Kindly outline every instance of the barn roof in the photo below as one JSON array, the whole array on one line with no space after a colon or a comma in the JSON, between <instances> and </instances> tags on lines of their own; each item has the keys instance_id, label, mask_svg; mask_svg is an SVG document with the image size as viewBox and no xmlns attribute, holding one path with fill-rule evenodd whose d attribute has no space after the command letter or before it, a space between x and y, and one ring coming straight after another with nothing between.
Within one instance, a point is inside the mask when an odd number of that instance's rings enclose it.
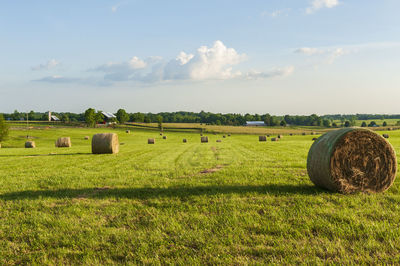
<instances>
[{"instance_id":1,"label":"barn roof","mask_svg":"<svg viewBox=\"0 0 400 266\"><path fill-rule=\"evenodd\" d=\"M113 114L109 112L102 112L103 115L107 118L115 118L117 117Z\"/></svg>"}]
</instances>

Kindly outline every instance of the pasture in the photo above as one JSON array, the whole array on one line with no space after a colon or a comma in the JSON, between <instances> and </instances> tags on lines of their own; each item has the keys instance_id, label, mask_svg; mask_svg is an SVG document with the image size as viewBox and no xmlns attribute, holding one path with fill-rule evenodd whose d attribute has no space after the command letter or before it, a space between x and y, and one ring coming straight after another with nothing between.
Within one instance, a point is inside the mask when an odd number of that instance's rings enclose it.
<instances>
[{"instance_id":1,"label":"pasture","mask_svg":"<svg viewBox=\"0 0 400 266\"><path fill-rule=\"evenodd\" d=\"M258 142L258 135L238 134L223 138L221 134L207 134L210 143L200 143L200 135L196 132L165 132L166 140L156 130L134 129L127 135L124 128L108 129L66 128L58 127L47 129L12 129L8 140L3 143L0 152L0 264L100 264L130 263L175 264L188 264L341 263L398 263L400 259L400 189L399 179L386 193L370 195L363 194L343 195L316 188L309 180L306 169L307 154L314 136L285 136L279 142ZM119 154L91 155L90 141L83 138L101 132L117 132L121 145ZM400 131L381 131L390 135L389 139L396 151L400 151ZM55 148L56 138L71 136L72 148ZM37 145L36 149L23 149L26 135L32 136ZM147 138L155 138L155 145L147 145ZM184 137L188 143L181 142Z\"/></svg>"}]
</instances>

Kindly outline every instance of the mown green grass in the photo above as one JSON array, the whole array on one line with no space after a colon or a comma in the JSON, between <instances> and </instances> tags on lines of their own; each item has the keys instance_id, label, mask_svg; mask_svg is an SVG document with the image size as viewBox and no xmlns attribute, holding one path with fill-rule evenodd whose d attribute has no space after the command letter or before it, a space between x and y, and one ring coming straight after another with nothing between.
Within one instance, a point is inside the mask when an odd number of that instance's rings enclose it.
<instances>
[{"instance_id":1,"label":"mown green grass","mask_svg":"<svg viewBox=\"0 0 400 266\"><path fill-rule=\"evenodd\" d=\"M137 131L127 134L121 129L91 129L53 128L46 130L12 130L11 135L0 150L0 264L70 264L159 263L190 264L339 263L398 263L400 259L400 199L398 179L386 193L374 195L357 194L344 196L314 187L307 176L306 159L312 136L286 136L279 142L259 143L256 135L233 135L224 139L221 135L208 135L211 142L201 145L198 133L165 133L169 139L163 141L156 131ZM121 144L120 153L115 155L91 155L89 142L82 137L99 132L118 132ZM54 141L60 136L71 136L73 148L54 148ZM38 149L23 149L25 135L34 136ZM400 147L400 131L390 131L390 140L397 151ZM222 168L214 173L200 173L217 166ZM156 137L156 145L146 144L149 137ZM188 138L188 143L182 143L182 138ZM222 143L215 143L216 139L222 139Z\"/></svg>"}]
</instances>

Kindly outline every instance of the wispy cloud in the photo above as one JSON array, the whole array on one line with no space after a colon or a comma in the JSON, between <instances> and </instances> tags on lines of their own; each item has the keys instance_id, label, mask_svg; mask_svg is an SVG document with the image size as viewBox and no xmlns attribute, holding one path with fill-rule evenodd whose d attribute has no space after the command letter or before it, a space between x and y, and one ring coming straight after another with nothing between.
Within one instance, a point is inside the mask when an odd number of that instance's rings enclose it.
<instances>
[{"instance_id":1,"label":"wispy cloud","mask_svg":"<svg viewBox=\"0 0 400 266\"><path fill-rule=\"evenodd\" d=\"M54 59L52 59L43 64L40 64L36 66L31 67L31 70L35 71L44 70L49 70L54 68L60 65L60 64L61 63Z\"/></svg>"},{"instance_id":2,"label":"wispy cloud","mask_svg":"<svg viewBox=\"0 0 400 266\"><path fill-rule=\"evenodd\" d=\"M301 48L295 49L294 53L303 54L309 56L313 56L317 55L324 56L326 63L331 64L339 57L344 55L348 53L350 53L350 51L345 49L341 47L331 48L317 48L307 47L303 47Z\"/></svg>"},{"instance_id":3,"label":"wispy cloud","mask_svg":"<svg viewBox=\"0 0 400 266\"><path fill-rule=\"evenodd\" d=\"M314 0L311 2L311 6L310 6L306 9L306 13L308 14L312 14L317 11L323 8L332 8L340 4L338 0Z\"/></svg>"},{"instance_id":4,"label":"wispy cloud","mask_svg":"<svg viewBox=\"0 0 400 266\"><path fill-rule=\"evenodd\" d=\"M276 17L288 16L291 9L290 8L286 8L284 9L280 9L272 11L265 11L261 13L262 18L263 17L278 18Z\"/></svg>"}]
</instances>

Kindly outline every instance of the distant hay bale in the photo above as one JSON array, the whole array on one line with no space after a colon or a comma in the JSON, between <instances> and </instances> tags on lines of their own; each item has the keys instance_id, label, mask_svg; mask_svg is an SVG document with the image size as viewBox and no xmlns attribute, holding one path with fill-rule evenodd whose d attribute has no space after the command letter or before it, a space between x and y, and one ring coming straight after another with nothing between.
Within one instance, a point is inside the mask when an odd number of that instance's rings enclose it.
<instances>
[{"instance_id":1,"label":"distant hay bale","mask_svg":"<svg viewBox=\"0 0 400 266\"><path fill-rule=\"evenodd\" d=\"M216 135L216 132L213 132L213 135Z\"/></svg>"},{"instance_id":2,"label":"distant hay bale","mask_svg":"<svg viewBox=\"0 0 400 266\"><path fill-rule=\"evenodd\" d=\"M311 132L311 135L317 135L317 133L315 132Z\"/></svg>"},{"instance_id":3,"label":"distant hay bale","mask_svg":"<svg viewBox=\"0 0 400 266\"><path fill-rule=\"evenodd\" d=\"M386 130L390 131L394 129L393 128L389 128Z\"/></svg>"},{"instance_id":4,"label":"distant hay bale","mask_svg":"<svg viewBox=\"0 0 400 266\"><path fill-rule=\"evenodd\" d=\"M34 141L26 141L25 144L25 148L36 148L36 145Z\"/></svg>"},{"instance_id":5,"label":"distant hay bale","mask_svg":"<svg viewBox=\"0 0 400 266\"><path fill-rule=\"evenodd\" d=\"M385 138L389 138L389 136L390 135L386 134L381 135Z\"/></svg>"},{"instance_id":6,"label":"distant hay bale","mask_svg":"<svg viewBox=\"0 0 400 266\"><path fill-rule=\"evenodd\" d=\"M317 140L317 138L312 138L312 142L313 141Z\"/></svg>"},{"instance_id":7,"label":"distant hay bale","mask_svg":"<svg viewBox=\"0 0 400 266\"><path fill-rule=\"evenodd\" d=\"M118 153L119 151L119 144L118 135L114 133L101 133L99 134L95 134L92 138L92 153L95 154L109 154Z\"/></svg>"},{"instance_id":8,"label":"distant hay bale","mask_svg":"<svg viewBox=\"0 0 400 266\"><path fill-rule=\"evenodd\" d=\"M187 139L183 139L183 143L187 143Z\"/></svg>"},{"instance_id":9,"label":"distant hay bale","mask_svg":"<svg viewBox=\"0 0 400 266\"><path fill-rule=\"evenodd\" d=\"M268 134L265 136L270 137L270 135Z\"/></svg>"},{"instance_id":10,"label":"distant hay bale","mask_svg":"<svg viewBox=\"0 0 400 266\"><path fill-rule=\"evenodd\" d=\"M226 135L223 135L223 138L226 138Z\"/></svg>"},{"instance_id":11,"label":"distant hay bale","mask_svg":"<svg viewBox=\"0 0 400 266\"><path fill-rule=\"evenodd\" d=\"M203 136L202 132L200 135L201 136Z\"/></svg>"},{"instance_id":12,"label":"distant hay bale","mask_svg":"<svg viewBox=\"0 0 400 266\"><path fill-rule=\"evenodd\" d=\"M217 140L215 141L219 143L223 142L219 139Z\"/></svg>"},{"instance_id":13,"label":"distant hay bale","mask_svg":"<svg viewBox=\"0 0 400 266\"><path fill-rule=\"evenodd\" d=\"M277 138L281 139L282 137L283 139L283 135L279 134L278 136L277 134Z\"/></svg>"},{"instance_id":14,"label":"distant hay bale","mask_svg":"<svg viewBox=\"0 0 400 266\"><path fill-rule=\"evenodd\" d=\"M85 140L89 140L90 137L89 136L85 136L84 138Z\"/></svg>"},{"instance_id":15,"label":"distant hay bale","mask_svg":"<svg viewBox=\"0 0 400 266\"><path fill-rule=\"evenodd\" d=\"M167 136L163 136L163 139L167 139Z\"/></svg>"},{"instance_id":16,"label":"distant hay bale","mask_svg":"<svg viewBox=\"0 0 400 266\"><path fill-rule=\"evenodd\" d=\"M357 192L381 192L387 190L393 183L396 176L397 166L397 161L395 152L392 146L382 137L370 130L358 128L344 128L326 133L320 137L314 142L309 151L307 161L307 168L308 174L312 182L317 186L325 188L329 190L346 194Z\"/></svg>"},{"instance_id":17,"label":"distant hay bale","mask_svg":"<svg viewBox=\"0 0 400 266\"><path fill-rule=\"evenodd\" d=\"M128 130L124 131L128 134L130 134L130 130Z\"/></svg>"},{"instance_id":18,"label":"distant hay bale","mask_svg":"<svg viewBox=\"0 0 400 266\"><path fill-rule=\"evenodd\" d=\"M71 147L71 141L70 137L61 137L59 138L58 138L55 144L56 147Z\"/></svg>"},{"instance_id":19,"label":"distant hay bale","mask_svg":"<svg viewBox=\"0 0 400 266\"><path fill-rule=\"evenodd\" d=\"M149 138L148 140L148 144L155 144L155 139L153 138Z\"/></svg>"},{"instance_id":20,"label":"distant hay bale","mask_svg":"<svg viewBox=\"0 0 400 266\"><path fill-rule=\"evenodd\" d=\"M230 135L232 134L228 134L228 137L232 136Z\"/></svg>"},{"instance_id":21,"label":"distant hay bale","mask_svg":"<svg viewBox=\"0 0 400 266\"><path fill-rule=\"evenodd\" d=\"M279 138L271 138L271 140L272 142L279 141Z\"/></svg>"},{"instance_id":22,"label":"distant hay bale","mask_svg":"<svg viewBox=\"0 0 400 266\"><path fill-rule=\"evenodd\" d=\"M202 136L201 139L201 143L208 143L208 137L206 136Z\"/></svg>"},{"instance_id":23,"label":"distant hay bale","mask_svg":"<svg viewBox=\"0 0 400 266\"><path fill-rule=\"evenodd\" d=\"M259 136L259 141L261 142L265 141L263 142L267 141L267 137L265 136Z\"/></svg>"},{"instance_id":24,"label":"distant hay bale","mask_svg":"<svg viewBox=\"0 0 400 266\"><path fill-rule=\"evenodd\" d=\"M293 133L288 134L291 136L293 136Z\"/></svg>"},{"instance_id":25,"label":"distant hay bale","mask_svg":"<svg viewBox=\"0 0 400 266\"><path fill-rule=\"evenodd\" d=\"M162 134L164 133L159 133L160 136L164 135Z\"/></svg>"},{"instance_id":26,"label":"distant hay bale","mask_svg":"<svg viewBox=\"0 0 400 266\"><path fill-rule=\"evenodd\" d=\"M307 134L304 132L301 134L304 136Z\"/></svg>"}]
</instances>

